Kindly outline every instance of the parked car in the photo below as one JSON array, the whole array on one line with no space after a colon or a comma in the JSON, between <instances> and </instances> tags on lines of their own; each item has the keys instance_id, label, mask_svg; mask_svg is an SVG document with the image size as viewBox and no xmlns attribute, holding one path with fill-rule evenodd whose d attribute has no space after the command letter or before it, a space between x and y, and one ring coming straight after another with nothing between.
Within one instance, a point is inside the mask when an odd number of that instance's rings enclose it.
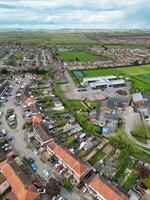
<instances>
[{"instance_id":1,"label":"parked car","mask_svg":"<svg viewBox=\"0 0 150 200\"><path fill-rule=\"evenodd\" d=\"M28 160L30 164L33 164L35 162L34 159L33 160L30 156Z\"/></svg>"},{"instance_id":2,"label":"parked car","mask_svg":"<svg viewBox=\"0 0 150 200\"><path fill-rule=\"evenodd\" d=\"M3 134L7 134L6 130L2 129L1 131Z\"/></svg>"},{"instance_id":3,"label":"parked car","mask_svg":"<svg viewBox=\"0 0 150 200\"><path fill-rule=\"evenodd\" d=\"M5 148L4 151L7 152L11 150L12 148L13 147L9 146Z\"/></svg>"},{"instance_id":4,"label":"parked car","mask_svg":"<svg viewBox=\"0 0 150 200\"><path fill-rule=\"evenodd\" d=\"M9 142L13 140L13 137L11 136L6 136L5 139L8 143Z\"/></svg>"},{"instance_id":5,"label":"parked car","mask_svg":"<svg viewBox=\"0 0 150 200\"><path fill-rule=\"evenodd\" d=\"M50 199L53 200L58 200L58 197L56 196L54 196Z\"/></svg>"},{"instance_id":6,"label":"parked car","mask_svg":"<svg viewBox=\"0 0 150 200\"><path fill-rule=\"evenodd\" d=\"M34 172L36 172L38 167L37 166L35 162L31 164L31 167Z\"/></svg>"},{"instance_id":7,"label":"parked car","mask_svg":"<svg viewBox=\"0 0 150 200\"><path fill-rule=\"evenodd\" d=\"M32 181L32 183L37 189L42 188L42 184L37 180L33 180L35 181Z\"/></svg>"},{"instance_id":8,"label":"parked car","mask_svg":"<svg viewBox=\"0 0 150 200\"><path fill-rule=\"evenodd\" d=\"M46 171L48 170L43 170L43 173L47 178L51 176L50 172Z\"/></svg>"},{"instance_id":9,"label":"parked car","mask_svg":"<svg viewBox=\"0 0 150 200\"><path fill-rule=\"evenodd\" d=\"M81 182L75 186L79 189L81 189L84 184L84 182Z\"/></svg>"},{"instance_id":10,"label":"parked car","mask_svg":"<svg viewBox=\"0 0 150 200\"><path fill-rule=\"evenodd\" d=\"M2 149L4 149L10 145L8 143L4 143L6 144L2 145Z\"/></svg>"},{"instance_id":11,"label":"parked car","mask_svg":"<svg viewBox=\"0 0 150 200\"><path fill-rule=\"evenodd\" d=\"M46 193L46 189L44 188L40 188L36 190L41 194L42 194Z\"/></svg>"}]
</instances>

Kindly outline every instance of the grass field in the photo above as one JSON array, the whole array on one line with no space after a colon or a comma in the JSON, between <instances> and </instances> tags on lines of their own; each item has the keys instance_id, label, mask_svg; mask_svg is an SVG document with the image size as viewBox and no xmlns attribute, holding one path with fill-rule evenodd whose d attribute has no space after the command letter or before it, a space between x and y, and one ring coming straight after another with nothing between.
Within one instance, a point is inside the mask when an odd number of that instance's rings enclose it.
<instances>
[{"instance_id":1,"label":"grass field","mask_svg":"<svg viewBox=\"0 0 150 200\"><path fill-rule=\"evenodd\" d=\"M94 165L99 161L103 159L106 155L105 152L102 151L98 151L88 162L92 165Z\"/></svg>"},{"instance_id":2,"label":"grass field","mask_svg":"<svg viewBox=\"0 0 150 200\"><path fill-rule=\"evenodd\" d=\"M91 45L95 45L99 44L99 42L95 40L90 38L84 33L70 33L64 32L66 33L60 32L62 33L56 32L51 32L47 31L43 32L42 31L32 32L29 31L25 32L12 32L0 35L0 42L6 42L11 41L16 42L20 42L23 44L31 46L33 45L42 46L46 45L48 46L55 45L78 46L87 45L87 46Z\"/></svg>"},{"instance_id":3,"label":"grass field","mask_svg":"<svg viewBox=\"0 0 150 200\"><path fill-rule=\"evenodd\" d=\"M99 69L85 70L81 70L82 74L83 72L84 77L95 77L99 76L114 75L120 75L131 78L131 81L132 79L134 89L144 90L145 91L149 91L150 89L150 65L142 65L138 66L125 67L115 68Z\"/></svg>"},{"instance_id":4,"label":"grass field","mask_svg":"<svg viewBox=\"0 0 150 200\"><path fill-rule=\"evenodd\" d=\"M101 60L105 60L108 58L101 56L95 55L87 52L81 51L68 51L66 52L60 52L58 53L61 58L65 61L80 61L84 62L89 61L93 62L91 61Z\"/></svg>"},{"instance_id":5,"label":"grass field","mask_svg":"<svg viewBox=\"0 0 150 200\"><path fill-rule=\"evenodd\" d=\"M125 188L125 189L129 190L136 181L138 176L135 172L132 172L128 178L124 183L123 185Z\"/></svg>"}]
</instances>

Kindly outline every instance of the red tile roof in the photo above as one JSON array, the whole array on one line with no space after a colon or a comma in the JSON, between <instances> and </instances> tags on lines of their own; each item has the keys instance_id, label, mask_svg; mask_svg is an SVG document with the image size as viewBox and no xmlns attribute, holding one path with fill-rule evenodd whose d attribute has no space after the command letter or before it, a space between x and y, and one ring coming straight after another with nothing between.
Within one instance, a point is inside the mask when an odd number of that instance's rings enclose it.
<instances>
[{"instance_id":1,"label":"red tile roof","mask_svg":"<svg viewBox=\"0 0 150 200\"><path fill-rule=\"evenodd\" d=\"M89 166L85 163L76 158L73 154L64 147L55 143L53 140L52 142L51 142L47 145L48 149L49 149L63 162L73 171L74 171L75 175L79 178L89 169Z\"/></svg>"},{"instance_id":2,"label":"red tile roof","mask_svg":"<svg viewBox=\"0 0 150 200\"><path fill-rule=\"evenodd\" d=\"M32 97L28 97L26 100L26 102L31 103L35 102L34 101L34 98Z\"/></svg>"},{"instance_id":3,"label":"red tile roof","mask_svg":"<svg viewBox=\"0 0 150 200\"><path fill-rule=\"evenodd\" d=\"M8 182L12 188L13 192L16 196L18 200L39 200L39 194L32 185L25 184L22 180L19 175L18 176L16 171L14 171L14 170L10 164L5 161L0 163L0 169L7 179Z\"/></svg>"},{"instance_id":4,"label":"red tile roof","mask_svg":"<svg viewBox=\"0 0 150 200\"><path fill-rule=\"evenodd\" d=\"M113 188L111 187L107 184L102 181L99 175L96 175L89 183L90 188L94 189L97 192L107 200L128 200L130 199L116 188Z\"/></svg>"},{"instance_id":5,"label":"red tile roof","mask_svg":"<svg viewBox=\"0 0 150 200\"><path fill-rule=\"evenodd\" d=\"M42 121L43 120L41 115L37 114L36 114L32 116L32 123L35 125L39 125Z\"/></svg>"}]
</instances>

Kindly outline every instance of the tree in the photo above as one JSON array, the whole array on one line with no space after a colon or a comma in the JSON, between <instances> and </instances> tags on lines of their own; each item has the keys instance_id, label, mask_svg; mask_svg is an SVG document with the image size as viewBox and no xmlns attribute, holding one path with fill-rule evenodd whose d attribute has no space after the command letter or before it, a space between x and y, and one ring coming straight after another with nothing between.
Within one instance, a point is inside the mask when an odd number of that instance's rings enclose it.
<instances>
[{"instance_id":1,"label":"tree","mask_svg":"<svg viewBox=\"0 0 150 200\"><path fill-rule=\"evenodd\" d=\"M61 189L60 185L56 179L52 178L51 178L47 184L46 187L47 192L52 198L52 196L56 196L60 194L61 190Z\"/></svg>"},{"instance_id":2,"label":"tree","mask_svg":"<svg viewBox=\"0 0 150 200\"><path fill-rule=\"evenodd\" d=\"M139 174L140 177L146 179L144 178L149 178L150 176L150 171L147 167L143 166L141 166L137 168L137 170Z\"/></svg>"}]
</instances>

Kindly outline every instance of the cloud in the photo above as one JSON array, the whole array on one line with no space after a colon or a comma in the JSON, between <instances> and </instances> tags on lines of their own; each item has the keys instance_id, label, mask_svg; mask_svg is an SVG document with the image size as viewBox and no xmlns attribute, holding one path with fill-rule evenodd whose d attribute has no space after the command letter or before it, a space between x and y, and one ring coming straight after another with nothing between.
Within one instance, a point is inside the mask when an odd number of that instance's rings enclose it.
<instances>
[{"instance_id":1,"label":"cloud","mask_svg":"<svg viewBox=\"0 0 150 200\"><path fill-rule=\"evenodd\" d=\"M150 7L149 0L111 0L91 0L93 1L85 0L77 0L73 1L69 0L0 0L0 28L30 28L34 29L38 28L42 29L61 28L106 28L110 29L139 28L150 28Z\"/></svg>"}]
</instances>

